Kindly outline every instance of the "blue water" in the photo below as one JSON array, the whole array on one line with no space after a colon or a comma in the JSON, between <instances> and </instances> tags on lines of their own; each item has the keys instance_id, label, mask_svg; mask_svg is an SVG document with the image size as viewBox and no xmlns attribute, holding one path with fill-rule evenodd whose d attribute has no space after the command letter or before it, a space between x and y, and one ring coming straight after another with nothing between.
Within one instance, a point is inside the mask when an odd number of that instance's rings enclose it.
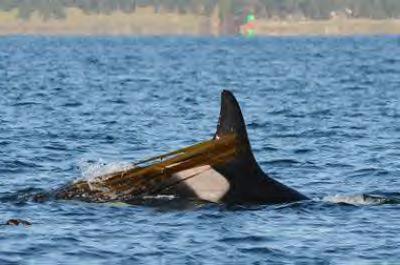
<instances>
[{"instance_id":1,"label":"blue water","mask_svg":"<svg viewBox=\"0 0 400 265\"><path fill-rule=\"evenodd\" d=\"M0 264L400 264L400 259L400 103L400 37L315 38L205 39L179 38L75 38L7 37L0 40L0 223L14 217L32 221L31 227L0 226ZM32 202L32 194L58 187L70 181L138 160L211 138L215 130L219 109L219 92L227 88L234 92L242 106L254 152L262 168L273 177L311 197L311 201L286 205L239 207L229 207L211 204L188 208L135 206L120 204L101 204L67 201Z\"/></svg>"}]
</instances>

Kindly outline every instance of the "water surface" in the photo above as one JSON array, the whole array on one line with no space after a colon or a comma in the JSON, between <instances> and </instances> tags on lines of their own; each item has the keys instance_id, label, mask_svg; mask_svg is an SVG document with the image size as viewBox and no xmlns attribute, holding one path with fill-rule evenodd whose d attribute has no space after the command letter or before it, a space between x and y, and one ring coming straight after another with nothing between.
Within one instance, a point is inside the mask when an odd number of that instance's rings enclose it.
<instances>
[{"instance_id":1,"label":"water surface","mask_svg":"<svg viewBox=\"0 0 400 265\"><path fill-rule=\"evenodd\" d=\"M13 218L24 218L34 223L30 228L0 226L0 264L344 264L398 264L400 260L400 204L400 150L400 104L400 39L396 37L313 38L208 39L176 38L79 38L9 37L0 40L0 222ZM230 89L235 93L242 106L254 152L262 168L278 180L308 195L313 201L285 205L241 207L228 207L221 205L203 205L189 208L132 206L120 204L94 204L72 201L52 201L37 203L30 200L32 194L57 187L70 181L104 170L211 138L216 128L219 109L219 94L222 89Z\"/></svg>"}]
</instances>

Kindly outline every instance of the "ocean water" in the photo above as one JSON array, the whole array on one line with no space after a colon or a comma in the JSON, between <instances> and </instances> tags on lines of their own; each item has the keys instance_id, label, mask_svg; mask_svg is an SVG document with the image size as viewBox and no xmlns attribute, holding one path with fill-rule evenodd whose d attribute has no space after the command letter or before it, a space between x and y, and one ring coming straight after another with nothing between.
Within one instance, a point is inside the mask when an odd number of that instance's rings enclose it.
<instances>
[{"instance_id":1,"label":"ocean water","mask_svg":"<svg viewBox=\"0 0 400 265\"><path fill-rule=\"evenodd\" d=\"M382 37L306 38L138 38L0 37L0 224L11 218L21 218L33 222L30 227L0 226L0 264L400 264L400 37ZM281 205L231 206L208 204L184 208L166 204L153 207L112 203L101 204L52 200L41 203L32 201L32 194L53 189L73 180L125 166L138 160L211 138L216 129L221 89L234 91L242 107L254 153L262 168L273 177L311 197L310 201Z\"/></svg>"}]
</instances>

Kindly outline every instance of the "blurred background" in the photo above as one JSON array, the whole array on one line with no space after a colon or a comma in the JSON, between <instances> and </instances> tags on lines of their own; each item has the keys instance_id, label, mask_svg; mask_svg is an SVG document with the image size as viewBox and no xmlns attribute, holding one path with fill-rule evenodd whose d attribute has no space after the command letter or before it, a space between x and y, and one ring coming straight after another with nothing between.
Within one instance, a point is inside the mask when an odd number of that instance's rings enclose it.
<instances>
[{"instance_id":1,"label":"blurred background","mask_svg":"<svg viewBox=\"0 0 400 265\"><path fill-rule=\"evenodd\" d=\"M242 34L247 36L260 35L305 35L392 34L400 33L400 1L396 0L116 0L112 1L106 0L1 0L0 5L0 34L46 34L95 35L196 35L213 36Z\"/></svg>"}]
</instances>

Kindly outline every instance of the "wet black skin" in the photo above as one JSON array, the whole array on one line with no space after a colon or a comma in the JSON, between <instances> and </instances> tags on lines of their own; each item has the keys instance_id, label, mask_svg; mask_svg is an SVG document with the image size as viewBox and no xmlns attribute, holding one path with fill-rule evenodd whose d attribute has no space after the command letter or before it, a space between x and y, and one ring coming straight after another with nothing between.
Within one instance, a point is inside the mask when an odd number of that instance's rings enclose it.
<instances>
[{"instance_id":1,"label":"wet black skin","mask_svg":"<svg viewBox=\"0 0 400 265\"><path fill-rule=\"evenodd\" d=\"M268 176L260 167L256 161L251 149L247 134L246 127L240 107L235 97L230 91L224 90L221 95L221 108L217 131L213 138L223 137L226 134L236 134L240 145L239 151L235 158L221 165L212 167L226 178L230 185L230 189L220 201L228 204L239 204L243 203L256 204L273 204L294 202L308 199L306 196ZM173 187L171 193L185 196L189 198L196 196L194 191L183 183Z\"/></svg>"},{"instance_id":2,"label":"wet black skin","mask_svg":"<svg viewBox=\"0 0 400 265\"><path fill-rule=\"evenodd\" d=\"M235 134L238 141L238 151L232 159L212 167L218 172L229 182L230 186L228 191L220 200L220 202L230 204L271 204L295 202L308 199L306 196L291 188L273 179L264 172L256 161L251 149L250 143L247 135L246 126L238 103L235 97L230 91L224 90L221 95L221 107L217 131L214 136L214 140L229 134ZM71 185L67 185L54 192L53 197L57 199L74 199L88 201L98 202L102 194L85 190L77 189ZM172 185L167 185L163 188L163 183L158 184L157 194L149 194L152 195L174 195L182 199L192 199L196 200L196 192L182 181ZM133 198L125 202L135 203L143 198Z\"/></svg>"}]
</instances>

